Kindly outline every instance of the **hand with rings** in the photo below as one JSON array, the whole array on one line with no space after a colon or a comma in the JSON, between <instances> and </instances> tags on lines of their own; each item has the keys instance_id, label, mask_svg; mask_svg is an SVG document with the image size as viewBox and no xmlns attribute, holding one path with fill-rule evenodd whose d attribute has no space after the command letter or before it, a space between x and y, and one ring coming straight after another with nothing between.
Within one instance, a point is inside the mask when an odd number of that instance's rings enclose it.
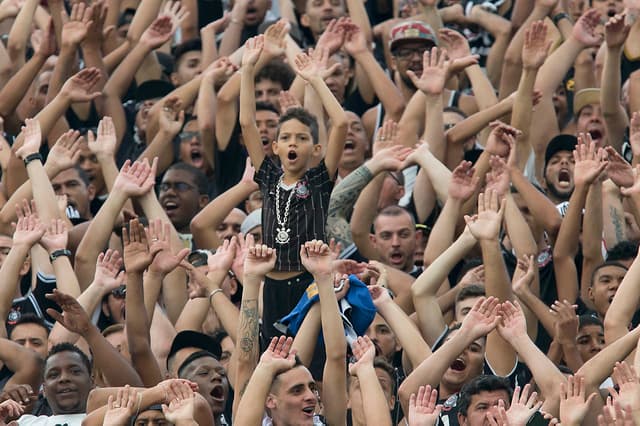
<instances>
[{"instance_id":1,"label":"hand with rings","mask_svg":"<svg viewBox=\"0 0 640 426\"><path fill-rule=\"evenodd\" d=\"M105 413L104 421L103 425L113 426L126 424L131 416L135 415L141 396L138 391L127 385L124 387L118 389L116 395L111 395L108 397L107 410Z\"/></svg>"}]
</instances>

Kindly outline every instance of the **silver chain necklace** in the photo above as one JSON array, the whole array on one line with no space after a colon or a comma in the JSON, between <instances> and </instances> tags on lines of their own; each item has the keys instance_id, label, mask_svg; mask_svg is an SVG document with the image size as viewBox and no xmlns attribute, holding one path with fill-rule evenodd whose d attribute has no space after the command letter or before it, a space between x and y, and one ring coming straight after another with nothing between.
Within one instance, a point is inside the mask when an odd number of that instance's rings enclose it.
<instances>
[{"instance_id":1,"label":"silver chain necklace","mask_svg":"<svg viewBox=\"0 0 640 426\"><path fill-rule=\"evenodd\" d=\"M282 174L276 186L276 201L275 203L277 224L279 225L276 229L276 243L281 245L288 244L290 240L289 232L292 230L286 227L288 222L290 205L295 191L295 185L291 190L284 209L283 217L281 217L280 208L280 190L283 183L283 176Z\"/></svg>"}]
</instances>

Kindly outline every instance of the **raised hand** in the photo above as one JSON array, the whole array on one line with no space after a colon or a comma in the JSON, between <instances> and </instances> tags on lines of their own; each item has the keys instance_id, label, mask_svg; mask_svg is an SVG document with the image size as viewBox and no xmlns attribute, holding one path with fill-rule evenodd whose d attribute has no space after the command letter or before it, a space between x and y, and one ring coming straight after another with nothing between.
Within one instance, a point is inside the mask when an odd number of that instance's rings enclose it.
<instances>
[{"instance_id":1,"label":"raised hand","mask_svg":"<svg viewBox=\"0 0 640 426\"><path fill-rule=\"evenodd\" d=\"M211 63L203 72L203 76L211 82L215 83L224 82L234 74L237 69L236 65L231 62L228 57L220 57Z\"/></svg>"},{"instance_id":2,"label":"raised hand","mask_svg":"<svg viewBox=\"0 0 640 426\"><path fill-rule=\"evenodd\" d=\"M487 298L483 297L479 298L462 322L461 330L464 330L470 333L472 340L485 336L495 329L501 318L498 314L500 306L499 301L497 298L491 296Z\"/></svg>"},{"instance_id":3,"label":"raised hand","mask_svg":"<svg viewBox=\"0 0 640 426\"><path fill-rule=\"evenodd\" d=\"M116 250L109 249L105 252L99 254L96 264L96 268L93 281L93 284L102 289L103 296L122 285L124 281L125 273L121 269L123 265L123 261L120 253Z\"/></svg>"},{"instance_id":4,"label":"raised hand","mask_svg":"<svg viewBox=\"0 0 640 426\"><path fill-rule=\"evenodd\" d=\"M339 20L335 19L331 20L318 40L316 44L316 48L324 48L328 50L330 55L332 55L338 51L343 45L345 41L345 28L344 23L346 18L340 18Z\"/></svg>"},{"instance_id":5,"label":"raised hand","mask_svg":"<svg viewBox=\"0 0 640 426\"><path fill-rule=\"evenodd\" d=\"M250 158L248 157L245 162L245 168L243 174L241 178L241 183L246 186L254 189L255 190L259 190L259 185L255 182L254 178L255 174L255 169L252 164Z\"/></svg>"},{"instance_id":6,"label":"raised hand","mask_svg":"<svg viewBox=\"0 0 640 426\"><path fill-rule=\"evenodd\" d=\"M576 338L578 333L579 321L578 317L575 312L576 306L565 300L564 302L555 301L551 307L551 313L555 319L554 323L555 327L555 339L558 343L563 344L574 345L576 342Z\"/></svg>"},{"instance_id":7,"label":"raised hand","mask_svg":"<svg viewBox=\"0 0 640 426\"><path fill-rule=\"evenodd\" d=\"M74 130L69 130L61 135L51 149L47 157L46 166L51 169L54 175L62 171L73 167L78 162L81 152L80 150L83 139L79 132Z\"/></svg>"},{"instance_id":8,"label":"raised hand","mask_svg":"<svg viewBox=\"0 0 640 426\"><path fill-rule=\"evenodd\" d=\"M471 53L468 41L464 35L457 31L447 28L443 28L438 31L439 38L445 43L450 59L455 60L470 56Z\"/></svg>"},{"instance_id":9,"label":"raised hand","mask_svg":"<svg viewBox=\"0 0 640 426\"><path fill-rule=\"evenodd\" d=\"M510 189L511 179L507 164L503 158L495 155L492 155L490 159L490 170L486 176L486 182L485 191L493 190L498 193L499 199L507 195ZM515 148L510 151L515 151Z\"/></svg>"},{"instance_id":10,"label":"raised hand","mask_svg":"<svg viewBox=\"0 0 640 426\"><path fill-rule=\"evenodd\" d=\"M307 241L302 247L301 245L300 254L302 264L308 272L315 276L323 276L332 274L332 267L333 257L327 244L320 240Z\"/></svg>"},{"instance_id":11,"label":"raised hand","mask_svg":"<svg viewBox=\"0 0 640 426\"><path fill-rule=\"evenodd\" d=\"M57 50L57 45L55 35L55 29L53 24L53 20L50 18L46 28L40 32L41 36L38 44L33 46L37 54L44 58L47 58L55 54ZM33 39L32 42L33 45Z\"/></svg>"},{"instance_id":12,"label":"raised hand","mask_svg":"<svg viewBox=\"0 0 640 426\"><path fill-rule=\"evenodd\" d=\"M59 219L51 219L51 221L48 225L46 231L40 241L41 245L50 253L51 253L57 250L66 249L68 241L68 231L65 220Z\"/></svg>"},{"instance_id":13,"label":"raised hand","mask_svg":"<svg viewBox=\"0 0 640 426\"><path fill-rule=\"evenodd\" d=\"M309 54L303 53L298 54L295 59L295 69L297 74L303 79L308 82L312 80L316 75L324 79L331 75L341 64L337 63L328 68L329 52L327 48L319 48L315 50L311 50Z\"/></svg>"},{"instance_id":14,"label":"raised hand","mask_svg":"<svg viewBox=\"0 0 640 426\"><path fill-rule=\"evenodd\" d=\"M90 25L89 23L87 30L86 35L82 43L83 48L88 47L96 49L100 49L106 33L105 32L104 24L107 16L108 7L104 2L104 0L93 1L91 8Z\"/></svg>"},{"instance_id":15,"label":"raised hand","mask_svg":"<svg viewBox=\"0 0 640 426\"><path fill-rule=\"evenodd\" d=\"M485 150L490 154L502 157L508 157L511 149L511 141L510 137L516 138L522 133L521 131L504 123L497 121L490 123L491 132L487 140Z\"/></svg>"},{"instance_id":16,"label":"raised hand","mask_svg":"<svg viewBox=\"0 0 640 426\"><path fill-rule=\"evenodd\" d=\"M436 389L432 389L430 385L419 387L418 394L412 393L410 398L409 405L408 422L409 426L431 426L436 425L443 405L436 405L438 393Z\"/></svg>"},{"instance_id":17,"label":"raised hand","mask_svg":"<svg viewBox=\"0 0 640 426\"><path fill-rule=\"evenodd\" d=\"M369 285L368 289L373 301L375 307L378 311L383 306L388 303L394 303L390 295L388 289L383 287L379 285Z\"/></svg>"},{"instance_id":18,"label":"raised hand","mask_svg":"<svg viewBox=\"0 0 640 426\"><path fill-rule=\"evenodd\" d=\"M526 326L526 321L522 309L517 301L512 302L506 300L500 307L500 314L502 318L497 327L498 332L505 340L509 342L524 335L526 336L527 331Z\"/></svg>"},{"instance_id":19,"label":"raised hand","mask_svg":"<svg viewBox=\"0 0 640 426\"><path fill-rule=\"evenodd\" d=\"M155 175L155 170L157 163L157 159L154 159L153 165L149 165L146 159L142 161L137 161L132 164L130 160L126 161L115 180L113 190L120 191L129 197L142 196L149 192L153 187Z\"/></svg>"},{"instance_id":20,"label":"raised hand","mask_svg":"<svg viewBox=\"0 0 640 426\"><path fill-rule=\"evenodd\" d=\"M634 367L625 361L617 362L613 370L612 376L614 383L618 385L619 390L617 391L611 387L608 391L613 395L615 402L624 407L632 407L635 409L640 406L640 381Z\"/></svg>"},{"instance_id":21,"label":"raised hand","mask_svg":"<svg viewBox=\"0 0 640 426\"><path fill-rule=\"evenodd\" d=\"M54 320L58 322L71 332L84 336L93 326L88 315L76 299L72 296L63 293L54 288L53 293L47 294L46 297L54 302L64 311L61 313L52 308L48 308L47 312Z\"/></svg>"},{"instance_id":22,"label":"raised hand","mask_svg":"<svg viewBox=\"0 0 640 426\"><path fill-rule=\"evenodd\" d=\"M24 143L20 148L16 150L16 154L19 158L24 159L29 155L34 154L39 152L42 139L42 135L39 121L33 117L33 119L27 118L24 125L21 130L24 135Z\"/></svg>"},{"instance_id":23,"label":"raised hand","mask_svg":"<svg viewBox=\"0 0 640 426\"><path fill-rule=\"evenodd\" d=\"M31 386L27 384L7 384L0 393L0 401L5 401L10 400L27 405L37 400L38 396L34 394L33 390Z\"/></svg>"},{"instance_id":24,"label":"raised hand","mask_svg":"<svg viewBox=\"0 0 640 426\"><path fill-rule=\"evenodd\" d=\"M170 16L161 16L156 18L150 26L141 34L140 42L152 50L160 47L170 40L174 33L177 27L173 25L172 20Z\"/></svg>"},{"instance_id":25,"label":"raised hand","mask_svg":"<svg viewBox=\"0 0 640 426\"><path fill-rule=\"evenodd\" d=\"M244 261L244 275L254 278L257 280L262 280L266 274L274 269L276 260L276 250L265 245L254 245L254 237L249 233L246 237L246 244L248 247L247 255ZM243 283L247 282L243 279Z\"/></svg>"},{"instance_id":26,"label":"raised hand","mask_svg":"<svg viewBox=\"0 0 640 426\"><path fill-rule=\"evenodd\" d=\"M368 336L360 336L352 345L352 351L357 361L356 363L350 363L348 369L350 375L355 376L361 371L369 367L373 369L373 363L375 356L375 346Z\"/></svg>"},{"instance_id":27,"label":"raised hand","mask_svg":"<svg viewBox=\"0 0 640 426\"><path fill-rule=\"evenodd\" d=\"M530 417L542 406L542 401L538 401L537 392L531 392L531 384L526 384L522 390L517 386L514 391L511 404L506 413L510 425L515 426L525 426Z\"/></svg>"},{"instance_id":28,"label":"raised hand","mask_svg":"<svg viewBox=\"0 0 640 426\"><path fill-rule=\"evenodd\" d=\"M396 144L393 144L393 140L388 142L384 142L375 149L375 153L369 164L373 169L377 168L384 171L401 171L416 151L411 148ZM390 146L382 148L385 144Z\"/></svg>"},{"instance_id":29,"label":"raised hand","mask_svg":"<svg viewBox=\"0 0 640 426\"><path fill-rule=\"evenodd\" d=\"M13 400L4 400L0 405L0 422L4 422L7 418L18 418L23 414L25 410L25 406L20 403Z\"/></svg>"},{"instance_id":30,"label":"raised hand","mask_svg":"<svg viewBox=\"0 0 640 426\"><path fill-rule=\"evenodd\" d=\"M0 4L0 15L4 18L15 18L23 7L26 1L27 0L3 0Z\"/></svg>"},{"instance_id":31,"label":"raised hand","mask_svg":"<svg viewBox=\"0 0 640 426\"><path fill-rule=\"evenodd\" d=\"M621 48L624 44L629 34L631 26L625 23L626 14L624 13L611 17L605 25L605 40L608 48L612 49Z\"/></svg>"},{"instance_id":32,"label":"raised hand","mask_svg":"<svg viewBox=\"0 0 640 426\"><path fill-rule=\"evenodd\" d=\"M127 385L123 388L118 388L116 395L109 395L107 405L107 410L105 413L103 426L120 426L127 423L131 417L135 415L139 396L139 392Z\"/></svg>"},{"instance_id":33,"label":"raised hand","mask_svg":"<svg viewBox=\"0 0 640 426\"><path fill-rule=\"evenodd\" d=\"M215 272L220 272L226 275L230 269L235 259L237 244L238 246L238 240L236 236L234 236L229 240L225 239L222 244L213 254L209 254L208 259L208 270L210 273Z\"/></svg>"},{"instance_id":34,"label":"raised hand","mask_svg":"<svg viewBox=\"0 0 640 426\"><path fill-rule=\"evenodd\" d=\"M412 71L408 69L407 74L415 86L427 95L441 95L444 89L448 75L448 71L450 64L446 50L433 47L430 52L425 50L423 57L423 70L420 78Z\"/></svg>"},{"instance_id":35,"label":"raised hand","mask_svg":"<svg viewBox=\"0 0 640 426\"><path fill-rule=\"evenodd\" d=\"M636 426L636 423L633 418L632 406L627 406L623 407L618 401L612 401L611 397L607 397L607 401L606 405L603 409L603 414L599 415L597 419L598 423L598 426Z\"/></svg>"},{"instance_id":36,"label":"raised hand","mask_svg":"<svg viewBox=\"0 0 640 426\"><path fill-rule=\"evenodd\" d=\"M291 348L293 341L294 340L290 337L281 336L272 338L269 346L260 358L259 366L269 369L274 375L291 369L295 364L295 359L296 349Z\"/></svg>"},{"instance_id":37,"label":"raised hand","mask_svg":"<svg viewBox=\"0 0 640 426\"><path fill-rule=\"evenodd\" d=\"M153 259L149 269L150 271L155 272L161 275L165 275L177 268L191 250L184 248L174 255L171 250L170 240L171 236L171 223L163 223L161 219L156 219L149 222L149 226L146 233L149 240L149 249Z\"/></svg>"},{"instance_id":38,"label":"raised hand","mask_svg":"<svg viewBox=\"0 0 640 426\"><path fill-rule=\"evenodd\" d=\"M153 261L153 256L149 249L147 238L144 227L136 218L129 222L129 229L123 226L122 231L124 250L124 260L125 268L128 273L137 273L142 274Z\"/></svg>"},{"instance_id":39,"label":"raised hand","mask_svg":"<svg viewBox=\"0 0 640 426\"><path fill-rule=\"evenodd\" d=\"M264 45L264 35L260 35L255 37L250 38L245 42L243 54L242 59L242 66L254 66L257 62L262 52Z\"/></svg>"},{"instance_id":40,"label":"raised hand","mask_svg":"<svg viewBox=\"0 0 640 426\"><path fill-rule=\"evenodd\" d=\"M632 169L634 179L634 183L631 187L627 188L623 187L620 187L620 191L622 195L627 196L631 196L635 194L640 194L640 164Z\"/></svg>"},{"instance_id":41,"label":"raised hand","mask_svg":"<svg viewBox=\"0 0 640 426\"><path fill-rule=\"evenodd\" d=\"M635 181L632 167L612 146L607 146L605 149L607 156L607 161L606 172L608 177L619 187L629 187L633 186Z\"/></svg>"},{"instance_id":42,"label":"raised hand","mask_svg":"<svg viewBox=\"0 0 640 426\"><path fill-rule=\"evenodd\" d=\"M604 158L604 151L601 149L597 149L596 145L588 133L582 133L578 135L578 143L573 153L575 162L574 171L574 181L576 187L590 185L600 176L607 166L607 162Z\"/></svg>"},{"instance_id":43,"label":"raised hand","mask_svg":"<svg viewBox=\"0 0 640 426\"><path fill-rule=\"evenodd\" d=\"M208 298L213 290L219 288L212 280L208 278L202 270L186 261L182 261L179 266L186 270L188 277L188 294L190 299L201 298Z\"/></svg>"},{"instance_id":44,"label":"raised hand","mask_svg":"<svg viewBox=\"0 0 640 426\"><path fill-rule=\"evenodd\" d=\"M112 118L106 115L98 124L97 135L97 139L91 131L88 132L88 146L91 152L98 157L108 157L113 158L116 148L117 139L115 127Z\"/></svg>"},{"instance_id":45,"label":"raised hand","mask_svg":"<svg viewBox=\"0 0 640 426\"><path fill-rule=\"evenodd\" d=\"M551 42L547 40L547 27L544 21L535 21L525 30L525 38L522 53L523 68L528 69L539 69L545 61L547 57Z\"/></svg>"},{"instance_id":46,"label":"raised hand","mask_svg":"<svg viewBox=\"0 0 640 426\"><path fill-rule=\"evenodd\" d=\"M279 100L280 110L281 114L285 114L289 109L298 108L302 107L300 103L297 98L290 93L292 92L286 91L281 91L279 95Z\"/></svg>"},{"instance_id":47,"label":"raised hand","mask_svg":"<svg viewBox=\"0 0 640 426\"><path fill-rule=\"evenodd\" d=\"M63 26L61 40L63 46L68 47L77 47L85 38L89 29L93 22L92 20L93 11L92 7L83 2L76 2L72 7L71 12L66 23ZM67 13L63 11L63 16Z\"/></svg>"},{"instance_id":48,"label":"raised hand","mask_svg":"<svg viewBox=\"0 0 640 426\"><path fill-rule=\"evenodd\" d=\"M498 193L494 190L489 190L488 192L479 194L478 199L478 213L473 216L465 215L465 221L472 235L478 240L497 240L500 231L506 203L504 199L499 204L498 197Z\"/></svg>"},{"instance_id":49,"label":"raised hand","mask_svg":"<svg viewBox=\"0 0 640 426\"><path fill-rule=\"evenodd\" d=\"M100 92L91 92L100 79L102 74L98 68L93 67L91 68L85 68L67 80L63 85L60 91L60 94L68 98L72 103L79 102L85 102L92 101L103 94Z\"/></svg>"},{"instance_id":50,"label":"raised hand","mask_svg":"<svg viewBox=\"0 0 640 426\"><path fill-rule=\"evenodd\" d=\"M344 47L348 54L354 57L360 54L365 53L370 51L364 32L348 18L344 18L344 23L343 28L345 28L345 34Z\"/></svg>"},{"instance_id":51,"label":"raised hand","mask_svg":"<svg viewBox=\"0 0 640 426\"><path fill-rule=\"evenodd\" d=\"M185 119L185 114L182 102L177 96L170 96L164 100L163 108L159 116L159 124L162 131L169 135L175 136L179 134L183 127Z\"/></svg>"},{"instance_id":52,"label":"raised hand","mask_svg":"<svg viewBox=\"0 0 640 426\"><path fill-rule=\"evenodd\" d=\"M289 32L290 25L284 18L274 24L268 27L264 34L263 53L269 58L274 58L282 56L285 52L286 46L286 37Z\"/></svg>"},{"instance_id":53,"label":"raised hand","mask_svg":"<svg viewBox=\"0 0 640 426\"><path fill-rule=\"evenodd\" d=\"M184 7L180 1L170 1L166 3L161 15L166 16L170 18L174 27L178 29L184 20L189 16L190 12Z\"/></svg>"},{"instance_id":54,"label":"raised hand","mask_svg":"<svg viewBox=\"0 0 640 426\"><path fill-rule=\"evenodd\" d=\"M21 215L19 213L17 222L16 224L12 242L14 247L22 246L29 249L38 242L43 235L46 229L45 227L40 221L37 214ZM25 199L24 203L28 204ZM17 209L20 211L23 209Z\"/></svg>"},{"instance_id":55,"label":"raised hand","mask_svg":"<svg viewBox=\"0 0 640 426\"><path fill-rule=\"evenodd\" d=\"M463 202L470 198L474 193L477 187L479 181L479 177L474 177L475 170L471 162L463 160L453 171L449 182L448 195L451 199L457 200Z\"/></svg>"},{"instance_id":56,"label":"raised hand","mask_svg":"<svg viewBox=\"0 0 640 426\"><path fill-rule=\"evenodd\" d=\"M561 382L560 387L560 418L562 425L569 426L574 426L581 425L588 412L590 403L597 394L593 393L586 399L586 392L585 377L577 375L568 377L567 383Z\"/></svg>"},{"instance_id":57,"label":"raised hand","mask_svg":"<svg viewBox=\"0 0 640 426\"><path fill-rule=\"evenodd\" d=\"M512 287L515 294L520 294L524 292L530 291L530 287L535 277L535 273L537 268L537 261L536 256L532 255L524 255L520 260L519 258L517 268L525 272L523 275L512 283Z\"/></svg>"},{"instance_id":58,"label":"raised hand","mask_svg":"<svg viewBox=\"0 0 640 426\"><path fill-rule=\"evenodd\" d=\"M398 144L398 127L396 122L392 120L386 120L381 128L379 128L376 134L376 138L373 147L373 155L375 156L377 152L385 148Z\"/></svg>"},{"instance_id":59,"label":"raised hand","mask_svg":"<svg viewBox=\"0 0 640 426\"><path fill-rule=\"evenodd\" d=\"M182 382L179 386L175 386L174 389L175 398L172 399L169 405L163 404L162 409L164 415L167 420L175 424L182 424L185 422L190 422L195 423L194 419L195 405L195 393L188 384Z\"/></svg>"},{"instance_id":60,"label":"raised hand","mask_svg":"<svg viewBox=\"0 0 640 426\"><path fill-rule=\"evenodd\" d=\"M231 16L229 12L225 11L222 17L209 23L200 30L202 34L210 34L209 37L214 38L216 34L220 34L226 29L228 25L231 20Z\"/></svg>"},{"instance_id":61,"label":"raised hand","mask_svg":"<svg viewBox=\"0 0 640 426\"><path fill-rule=\"evenodd\" d=\"M600 22L600 13L595 9L590 9L585 12L578 20L575 24L572 31L572 37L584 46L584 47L599 46L602 37L595 31Z\"/></svg>"}]
</instances>

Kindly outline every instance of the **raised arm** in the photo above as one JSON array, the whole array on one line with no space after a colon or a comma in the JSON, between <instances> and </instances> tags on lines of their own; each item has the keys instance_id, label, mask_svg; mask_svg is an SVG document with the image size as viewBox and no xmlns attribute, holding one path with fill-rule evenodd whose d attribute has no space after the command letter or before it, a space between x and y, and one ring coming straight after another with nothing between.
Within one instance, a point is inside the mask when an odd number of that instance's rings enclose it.
<instances>
[{"instance_id":1,"label":"raised arm","mask_svg":"<svg viewBox=\"0 0 640 426\"><path fill-rule=\"evenodd\" d=\"M334 271L332 267L333 258L328 245L320 241L315 240L306 243L301 247L300 254L303 265L314 277L318 290L320 301L321 318L323 337L325 345L326 357L323 375L324 391L331 398L325 398L323 403L328 424L346 424L347 402L346 387L347 389L345 360L347 349L342 321L334 289Z\"/></svg>"},{"instance_id":2,"label":"raised arm","mask_svg":"<svg viewBox=\"0 0 640 426\"><path fill-rule=\"evenodd\" d=\"M240 109L239 120L242 131L243 139L253 165L256 170L260 168L265 156L258 130L255 121L255 66L260 56L264 43L264 37L260 36L248 40L245 44L242 60L240 97Z\"/></svg>"},{"instance_id":3,"label":"raised arm","mask_svg":"<svg viewBox=\"0 0 640 426\"><path fill-rule=\"evenodd\" d=\"M48 253L55 272L57 289L76 298L80 296L81 292L79 284L70 261L70 251L67 250L68 240L68 230L65 222L61 219L52 219L48 225L45 233L41 238L40 243Z\"/></svg>"},{"instance_id":4,"label":"raised arm","mask_svg":"<svg viewBox=\"0 0 640 426\"><path fill-rule=\"evenodd\" d=\"M7 45L8 53L15 70L21 69L25 62L26 53L30 32L36 9L39 3L38 0L26 0L21 7L11 28Z\"/></svg>"},{"instance_id":5,"label":"raised arm","mask_svg":"<svg viewBox=\"0 0 640 426\"><path fill-rule=\"evenodd\" d=\"M44 362L37 353L32 350L5 338L0 338L0 359L8 369L14 373L11 379L12 383L19 384L28 384L34 389L38 389L42 381L42 371Z\"/></svg>"}]
</instances>

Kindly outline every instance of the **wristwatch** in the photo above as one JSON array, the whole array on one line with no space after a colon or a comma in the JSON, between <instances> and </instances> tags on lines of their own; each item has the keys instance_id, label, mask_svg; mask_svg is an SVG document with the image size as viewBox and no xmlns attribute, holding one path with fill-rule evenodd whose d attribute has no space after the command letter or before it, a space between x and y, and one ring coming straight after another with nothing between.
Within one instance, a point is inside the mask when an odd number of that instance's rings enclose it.
<instances>
[{"instance_id":1,"label":"wristwatch","mask_svg":"<svg viewBox=\"0 0 640 426\"><path fill-rule=\"evenodd\" d=\"M59 249L52 252L49 257L51 262L55 261L57 258L62 257L70 257L72 254L70 250L66 249Z\"/></svg>"}]
</instances>

